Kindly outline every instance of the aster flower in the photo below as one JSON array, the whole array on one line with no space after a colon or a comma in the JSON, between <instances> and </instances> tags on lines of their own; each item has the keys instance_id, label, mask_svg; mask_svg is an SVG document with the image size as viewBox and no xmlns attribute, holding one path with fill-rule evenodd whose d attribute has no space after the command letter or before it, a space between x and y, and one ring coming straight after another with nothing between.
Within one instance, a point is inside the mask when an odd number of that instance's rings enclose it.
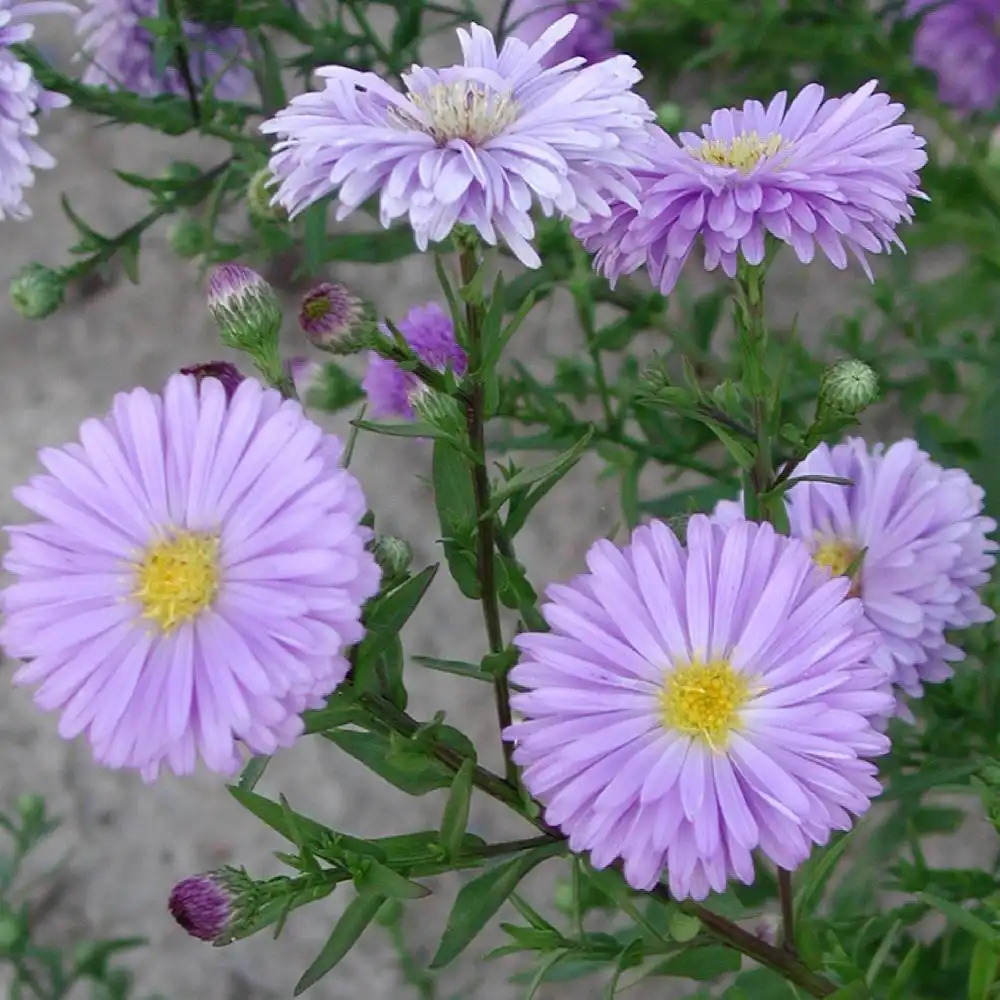
<instances>
[{"instance_id":1,"label":"aster flower","mask_svg":"<svg viewBox=\"0 0 1000 1000\"><path fill-rule=\"evenodd\" d=\"M241 382L230 400L218 379L172 375L161 397L140 389L118 395L108 417L83 423L79 442L39 453L47 472L15 491L15 497L41 520L8 529L11 543L3 567L16 578L1 597L5 619L0 638L9 655L30 661L13 676L16 683L36 686L35 701L44 710L60 710L59 733L66 739L86 734L98 762L114 768L135 768L152 781L165 763L178 775L192 772L199 755L213 771L231 775L242 763L238 742L255 754L290 745L302 730L301 711L320 706L348 671L344 647L361 639L360 607L377 589L379 572L365 546L372 533L359 524L367 507L358 482L338 464L342 444L304 416L300 406L249 378Z\"/></svg>"},{"instance_id":2,"label":"aster flower","mask_svg":"<svg viewBox=\"0 0 1000 1000\"><path fill-rule=\"evenodd\" d=\"M276 198L292 215L336 190L339 200L336 216L340 221L377 193L383 227L407 215L419 249L446 238L458 222L472 226L492 246L502 238L524 265L538 267L541 259L529 242L535 233L529 209L536 201L546 215L558 214L582 223L608 212L612 196L634 205L632 168L644 163L645 125L654 115L645 101L630 89L642 77L631 58L623 55L581 69L579 60L544 69L541 61L572 30L577 18L567 15L545 30L532 46L512 36L497 53L493 36L481 25L459 31L464 63L439 70L416 66L402 76L406 93L398 92L374 74L339 66L318 69L326 84L322 91L300 95L261 128L279 138L269 165L280 182Z\"/></svg>"},{"instance_id":3,"label":"aster flower","mask_svg":"<svg viewBox=\"0 0 1000 1000\"><path fill-rule=\"evenodd\" d=\"M651 157L655 166L638 174L641 208L616 204L610 216L579 225L573 231L596 257L594 265L612 281L645 265L655 285L665 294L672 290L700 235L704 248L704 266L711 271L720 265L733 278L740 254L750 265L763 262L767 234L791 246L802 263L812 262L817 246L836 267L845 268L850 251L872 279L865 253L890 252L892 245L902 246L895 228L914 216L908 199L921 196L916 172L925 164L924 142L909 125L895 123L905 109L875 90L876 80L843 97L824 100L824 88L811 83L788 105L783 91L766 106L750 99L741 108L715 111L700 135L683 131L678 142L656 129Z\"/></svg>"},{"instance_id":4,"label":"aster flower","mask_svg":"<svg viewBox=\"0 0 1000 1000\"><path fill-rule=\"evenodd\" d=\"M32 214L24 198L24 189L33 186L35 169L49 169L55 165L55 159L40 147L34 138L38 133L37 113L69 105L68 97L43 89L35 78L31 67L16 58L9 47L28 41L34 35L34 26L26 18L49 13L79 13L73 5L55 0L0 0L0 218L26 219Z\"/></svg>"},{"instance_id":5,"label":"aster flower","mask_svg":"<svg viewBox=\"0 0 1000 1000\"><path fill-rule=\"evenodd\" d=\"M443 372L448 368L460 376L466 369L467 360L464 350L457 344L452 320L436 302L430 302L425 305L413 307L396 327L423 364ZM367 372L362 383L375 418L396 417L408 420L415 419L413 396L425 388L415 374L403 370L395 361L383 358L375 352L369 352Z\"/></svg>"},{"instance_id":6,"label":"aster flower","mask_svg":"<svg viewBox=\"0 0 1000 1000\"><path fill-rule=\"evenodd\" d=\"M995 106L1000 95L1000 0L909 0L903 12L910 17L924 14L914 37L913 59L916 64L930 70L937 77L939 98L943 102L965 110L989 110Z\"/></svg>"},{"instance_id":7,"label":"aster flower","mask_svg":"<svg viewBox=\"0 0 1000 1000\"><path fill-rule=\"evenodd\" d=\"M188 91L184 78L175 63L159 68L154 51L154 35L140 22L158 17L158 0L89 0L90 9L80 18L78 30L83 39L82 50L88 64L82 78L84 83L132 91L142 96L151 97L166 94L186 95ZM185 20L182 25L187 45L188 68L195 84L200 90L212 82L215 96L224 100L240 98L253 82L252 73L246 64L247 52L246 36L241 29Z\"/></svg>"},{"instance_id":8,"label":"aster flower","mask_svg":"<svg viewBox=\"0 0 1000 1000\"><path fill-rule=\"evenodd\" d=\"M622 9L623 0L511 0L505 24L510 33L530 44L537 40L546 29L567 14L576 14L579 19L571 32L551 49L541 63L545 66L553 66L578 56L589 62L598 62L616 53L612 17Z\"/></svg>"},{"instance_id":9,"label":"aster flower","mask_svg":"<svg viewBox=\"0 0 1000 1000\"><path fill-rule=\"evenodd\" d=\"M301 303L298 317L300 326L314 346L322 349L335 348L344 342L353 339L351 335L358 332L358 326L363 316L363 303L342 284L323 282L305 294Z\"/></svg>"},{"instance_id":10,"label":"aster flower","mask_svg":"<svg viewBox=\"0 0 1000 1000\"><path fill-rule=\"evenodd\" d=\"M784 869L794 869L835 829L848 829L880 789L868 757L886 752L890 744L869 721L892 705L884 674L866 661L877 639L857 600L847 599L848 581L819 572L802 542L777 535L770 525L741 521L726 529L697 514L688 522L686 548L662 521L637 528L624 550L603 539L590 547L587 572L567 584L549 587L543 613L552 631L518 636L521 658L509 678L521 690L511 702L523 719L507 729L527 789L544 804L546 821L566 832L572 851L589 851L592 864L602 869L621 857L628 883L641 891L654 886L665 866L673 896L699 898L724 889L731 876L749 884L754 876L752 852L758 850Z\"/></svg>"}]
</instances>

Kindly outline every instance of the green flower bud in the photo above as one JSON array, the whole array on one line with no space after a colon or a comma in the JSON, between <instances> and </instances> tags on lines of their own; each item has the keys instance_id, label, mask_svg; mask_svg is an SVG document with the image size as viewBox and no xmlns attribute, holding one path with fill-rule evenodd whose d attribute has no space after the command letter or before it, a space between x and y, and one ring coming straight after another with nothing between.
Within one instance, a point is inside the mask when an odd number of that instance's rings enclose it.
<instances>
[{"instance_id":1,"label":"green flower bud","mask_svg":"<svg viewBox=\"0 0 1000 1000\"><path fill-rule=\"evenodd\" d=\"M854 359L840 360L826 369L822 377L820 389L820 404L832 410L849 415L856 415L877 400L879 393L878 379L874 371L864 362Z\"/></svg>"},{"instance_id":2,"label":"green flower bud","mask_svg":"<svg viewBox=\"0 0 1000 1000\"><path fill-rule=\"evenodd\" d=\"M16 312L23 317L30 319L42 319L56 312L63 302L66 285L65 278L61 272L36 262L32 262L22 268L12 280L9 287L10 300Z\"/></svg>"},{"instance_id":3,"label":"green flower bud","mask_svg":"<svg viewBox=\"0 0 1000 1000\"><path fill-rule=\"evenodd\" d=\"M676 130L682 127L684 120L683 112L680 106L673 102L668 102L661 103L656 109L656 119L661 128L668 132Z\"/></svg>"},{"instance_id":4,"label":"green flower bud","mask_svg":"<svg viewBox=\"0 0 1000 1000\"><path fill-rule=\"evenodd\" d=\"M457 401L446 394L434 390L420 382L410 395L409 400L417 419L449 435L460 436L465 431L465 416Z\"/></svg>"},{"instance_id":5,"label":"green flower bud","mask_svg":"<svg viewBox=\"0 0 1000 1000\"><path fill-rule=\"evenodd\" d=\"M372 553L377 563L382 570L385 579L391 579L401 576L406 573L411 563L413 554L410 545L404 540L391 536L386 535L377 537L372 548Z\"/></svg>"},{"instance_id":6,"label":"green flower bud","mask_svg":"<svg viewBox=\"0 0 1000 1000\"><path fill-rule=\"evenodd\" d=\"M274 193L273 184L273 175L268 167L263 167L254 173L250 179L246 190L247 206L252 217L261 221L282 222L287 221L288 214L284 207L278 204L271 204Z\"/></svg>"},{"instance_id":7,"label":"green flower bud","mask_svg":"<svg viewBox=\"0 0 1000 1000\"><path fill-rule=\"evenodd\" d=\"M23 825L27 827L37 826L44 817L45 813L45 802L41 795L30 793L24 793L18 797L16 805Z\"/></svg>"},{"instance_id":8,"label":"green flower bud","mask_svg":"<svg viewBox=\"0 0 1000 1000\"><path fill-rule=\"evenodd\" d=\"M190 216L182 216L172 222L167 233L168 244L173 252L180 258L187 260L194 259L206 249L205 231L201 222Z\"/></svg>"},{"instance_id":9,"label":"green flower bud","mask_svg":"<svg viewBox=\"0 0 1000 1000\"><path fill-rule=\"evenodd\" d=\"M246 352L273 381L284 376L278 352L278 336L282 323L282 311L278 298L269 283L254 271L240 264L228 263L216 268L210 279L208 295L208 306L219 328L222 342L227 346Z\"/></svg>"}]
</instances>

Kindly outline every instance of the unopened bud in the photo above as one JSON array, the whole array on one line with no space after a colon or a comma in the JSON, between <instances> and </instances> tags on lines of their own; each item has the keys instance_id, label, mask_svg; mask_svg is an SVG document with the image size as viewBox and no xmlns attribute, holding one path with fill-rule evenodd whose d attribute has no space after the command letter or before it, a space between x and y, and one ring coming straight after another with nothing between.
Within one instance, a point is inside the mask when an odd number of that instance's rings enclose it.
<instances>
[{"instance_id":1,"label":"unopened bud","mask_svg":"<svg viewBox=\"0 0 1000 1000\"><path fill-rule=\"evenodd\" d=\"M18 314L29 319L41 319L53 314L62 304L65 292L66 282L61 272L36 262L24 266L10 283L9 291L11 303Z\"/></svg>"},{"instance_id":2,"label":"unopened bud","mask_svg":"<svg viewBox=\"0 0 1000 1000\"><path fill-rule=\"evenodd\" d=\"M680 106L673 102L665 102L656 107L656 120L658 125L666 131L673 131L682 127L684 120L683 112Z\"/></svg>"},{"instance_id":3,"label":"unopened bud","mask_svg":"<svg viewBox=\"0 0 1000 1000\"><path fill-rule=\"evenodd\" d=\"M825 371L821 381L820 392L821 405L838 412L848 415L856 415L877 400L879 392L878 379L874 371L864 362L853 359L846 359L835 363Z\"/></svg>"},{"instance_id":4,"label":"unopened bud","mask_svg":"<svg viewBox=\"0 0 1000 1000\"><path fill-rule=\"evenodd\" d=\"M206 249L206 235L204 227L201 222L190 216L182 216L174 221L170 226L167 233L168 244L173 252L181 259L189 260L195 258Z\"/></svg>"},{"instance_id":5,"label":"unopened bud","mask_svg":"<svg viewBox=\"0 0 1000 1000\"><path fill-rule=\"evenodd\" d=\"M231 939L228 931L238 906L241 883L247 879L239 873L229 868L187 877L175 885L170 894L168 904L169 911L180 926L193 937L218 944L228 943Z\"/></svg>"},{"instance_id":6,"label":"unopened bud","mask_svg":"<svg viewBox=\"0 0 1000 1000\"><path fill-rule=\"evenodd\" d=\"M460 435L465 429L465 416L457 401L449 395L432 389L422 382L417 382L416 387L410 391L408 399L417 419L448 435Z\"/></svg>"},{"instance_id":7,"label":"unopened bud","mask_svg":"<svg viewBox=\"0 0 1000 1000\"><path fill-rule=\"evenodd\" d=\"M179 373L194 376L199 384L206 378L213 378L221 382L226 393L227 399L231 399L237 388L245 378L232 363L224 361L212 361L196 365L181 368Z\"/></svg>"},{"instance_id":8,"label":"unopened bud","mask_svg":"<svg viewBox=\"0 0 1000 1000\"><path fill-rule=\"evenodd\" d=\"M390 579L403 575L408 569L411 563L413 554L410 545L404 540L392 536L384 535L376 538L372 548L372 553L377 563L382 570L384 579Z\"/></svg>"},{"instance_id":9,"label":"unopened bud","mask_svg":"<svg viewBox=\"0 0 1000 1000\"><path fill-rule=\"evenodd\" d=\"M313 346L330 353L343 355L357 353L369 345L370 324L366 321L362 302L343 285L325 282L316 286L303 297L299 313L299 324Z\"/></svg>"},{"instance_id":10,"label":"unopened bud","mask_svg":"<svg viewBox=\"0 0 1000 1000\"><path fill-rule=\"evenodd\" d=\"M278 335L282 322L282 310L275 292L265 279L251 269L239 264L229 263L216 268L211 276L208 294L208 306L220 330L222 342L228 346L244 351L252 356L259 366L266 369L272 367L277 354Z\"/></svg>"},{"instance_id":11,"label":"unopened bud","mask_svg":"<svg viewBox=\"0 0 1000 1000\"><path fill-rule=\"evenodd\" d=\"M41 796L33 793L25 793L19 796L16 803L22 824L26 827L36 826L45 816L45 802Z\"/></svg>"},{"instance_id":12,"label":"unopened bud","mask_svg":"<svg viewBox=\"0 0 1000 1000\"><path fill-rule=\"evenodd\" d=\"M253 174L248 183L246 194L248 210L254 218L264 221L285 221L289 218L285 208L279 204L272 202L274 194L273 187L274 177L269 167L263 167Z\"/></svg>"}]
</instances>

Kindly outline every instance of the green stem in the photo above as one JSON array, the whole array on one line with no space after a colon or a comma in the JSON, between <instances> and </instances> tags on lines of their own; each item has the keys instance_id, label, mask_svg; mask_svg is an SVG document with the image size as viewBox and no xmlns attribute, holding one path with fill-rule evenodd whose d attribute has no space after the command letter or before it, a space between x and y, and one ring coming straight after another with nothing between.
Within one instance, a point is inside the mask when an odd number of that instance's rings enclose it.
<instances>
[{"instance_id":1,"label":"green stem","mask_svg":"<svg viewBox=\"0 0 1000 1000\"><path fill-rule=\"evenodd\" d=\"M764 941L701 904L688 902L679 904L684 911L698 918L709 935L779 973L813 997L822 998L832 995L838 989L826 979L814 973L793 955ZM539 829L545 836L520 843L535 846L563 839L561 831L548 825L540 816L532 817L526 814L526 801L518 787L490 771L477 765L473 773L473 784L481 791L512 809ZM421 728L417 721L379 695L361 694L360 702L374 717L403 736L410 737ZM434 757L456 773L466 759L462 753L434 742L432 749ZM659 884L650 892L656 897L676 905L666 886ZM519 842L509 842L507 848Z\"/></svg>"},{"instance_id":2,"label":"green stem","mask_svg":"<svg viewBox=\"0 0 1000 1000\"><path fill-rule=\"evenodd\" d=\"M782 927L781 948L793 955L797 955L797 950L795 938L794 909L794 897L790 872L780 867L778 873L779 901L780 899Z\"/></svg>"},{"instance_id":3,"label":"green stem","mask_svg":"<svg viewBox=\"0 0 1000 1000\"><path fill-rule=\"evenodd\" d=\"M178 41L174 48L174 54L176 65L184 84L191 110L193 120L196 124L200 124L202 116L197 87L190 68L184 33L183 23L176 5L176 0L166 0L166 8L169 15L174 24L174 29L177 33Z\"/></svg>"},{"instance_id":4,"label":"green stem","mask_svg":"<svg viewBox=\"0 0 1000 1000\"><path fill-rule=\"evenodd\" d=\"M481 370L483 309L470 301L466 306L466 323L468 339L468 366L471 382L466 400L466 419L470 445L475 457L470 469L477 516L477 568L480 586L482 607L490 654L501 654L505 647L502 631L495 575L495 526L493 518L485 516L490 508L490 488L486 464L485 423L485 392ZM506 674L502 669L494 674L494 691L499 728L502 734L512 723L509 686ZM479 265L476 248L467 247L461 250L460 266L462 285L470 287ZM519 783L510 743L501 737L507 781L516 788Z\"/></svg>"}]
</instances>

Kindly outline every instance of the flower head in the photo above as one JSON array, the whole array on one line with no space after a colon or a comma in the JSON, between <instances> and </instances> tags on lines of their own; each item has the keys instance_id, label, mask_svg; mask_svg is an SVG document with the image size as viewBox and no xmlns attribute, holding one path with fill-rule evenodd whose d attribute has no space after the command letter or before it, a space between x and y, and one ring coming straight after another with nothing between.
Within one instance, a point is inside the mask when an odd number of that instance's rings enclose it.
<instances>
[{"instance_id":1,"label":"flower head","mask_svg":"<svg viewBox=\"0 0 1000 1000\"><path fill-rule=\"evenodd\" d=\"M363 316L362 302L341 284L322 282L303 296L299 312L299 324L313 345L321 349L336 348L358 331L358 326Z\"/></svg>"},{"instance_id":2,"label":"flower head","mask_svg":"<svg viewBox=\"0 0 1000 1000\"><path fill-rule=\"evenodd\" d=\"M887 752L888 742L869 721L892 705L883 672L865 662L877 638L856 600L847 599L848 581L829 578L814 566L804 544L776 534L771 526L742 521L726 529L697 514L688 523L686 548L662 521L638 528L624 550L600 540L587 553L588 572L565 585L550 586L543 613L552 631L518 636L521 658L509 677L522 690L511 702L523 718L507 730L527 788L544 804L546 820L566 832L573 851L588 851L599 869L622 857L627 881L637 889L650 889L666 867L671 891L678 899L723 890L730 876L749 883L754 875L752 852L758 849L782 868L794 869L835 829L847 829L879 791L874 766L864 758Z\"/></svg>"},{"instance_id":3,"label":"flower head","mask_svg":"<svg viewBox=\"0 0 1000 1000\"><path fill-rule=\"evenodd\" d=\"M34 185L34 169L50 169L56 161L38 145L34 137L38 134L37 113L68 105L70 100L64 95L42 89L29 65L17 59L10 47L27 41L34 35L34 26L27 18L46 13L79 13L73 5L55 0L0 0L0 218L26 219L32 214L24 198L24 190Z\"/></svg>"},{"instance_id":4,"label":"flower head","mask_svg":"<svg viewBox=\"0 0 1000 1000\"><path fill-rule=\"evenodd\" d=\"M80 19L78 31L83 36L82 49L88 64L82 80L89 85L105 85L113 89L125 89L149 97L165 94L187 95L188 89L184 76L174 60L164 67L159 67L154 49L154 36L142 21L158 17L158 0L89 0L90 8ZM242 29L185 20L183 24L188 69L195 85L201 90L211 83L218 98L225 100L237 99L246 92L253 80L247 61L247 41Z\"/></svg>"},{"instance_id":5,"label":"flower head","mask_svg":"<svg viewBox=\"0 0 1000 1000\"><path fill-rule=\"evenodd\" d=\"M227 399L231 399L244 377L233 363L223 361L213 361L186 367L180 369L180 374L193 375L199 384L206 378L216 379L221 383L225 391Z\"/></svg>"},{"instance_id":6,"label":"flower head","mask_svg":"<svg viewBox=\"0 0 1000 1000\"><path fill-rule=\"evenodd\" d=\"M140 389L118 395L108 417L83 423L79 442L39 453L46 470L14 493L41 520L7 529L12 541L3 565L16 580L3 592L1 641L10 656L28 660L13 680L36 686L35 702L43 709L61 711L59 733L66 739L85 733L100 764L133 768L152 781L164 763L179 775L193 771L199 755L213 771L230 774L240 766L239 742L255 753L270 753L293 742L302 729L301 711L319 706L347 673L344 647L361 638L360 609L378 587L379 571L365 547L372 533L359 524L367 508L359 483L338 464L342 444L305 417L300 406L249 378L241 382L230 400L219 379L172 375L161 397Z\"/></svg>"},{"instance_id":7,"label":"flower head","mask_svg":"<svg viewBox=\"0 0 1000 1000\"><path fill-rule=\"evenodd\" d=\"M541 60L571 31L576 19L570 15L550 26L533 45L509 37L498 54L492 34L478 24L459 31L464 63L439 70L416 66L402 76L406 93L398 92L374 74L334 65L316 71L326 82L322 91L300 95L261 128L279 138L269 165L280 182L278 200L293 214L337 190L339 220L378 193L382 225L407 215L420 250L447 237L458 222L472 226L490 245L502 238L527 267L541 263L529 241L535 233L529 210L535 200L547 215L558 214L580 222L607 213L612 196L634 203L631 168L642 163L652 109L630 89L641 77L632 59L622 55L588 67L571 62L544 69Z\"/></svg>"},{"instance_id":8,"label":"flower head","mask_svg":"<svg viewBox=\"0 0 1000 1000\"><path fill-rule=\"evenodd\" d=\"M425 305L413 307L398 325L398 329L418 358L428 366L444 372L449 367L458 376L465 372L467 360L464 350L457 344L452 320L436 302L430 302ZM376 418L395 417L411 420L415 418L413 396L425 388L413 373L405 371L394 361L383 358L375 352L370 352L367 372L362 383L372 409L372 413Z\"/></svg>"},{"instance_id":9,"label":"flower head","mask_svg":"<svg viewBox=\"0 0 1000 1000\"><path fill-rule=\"evenodd\" d=\"M807 543L816 561L837 573L861 559L855 586L869 620L876 626L883 641L875 657L886 664L896 684L909 696L920 696L923 682L941 682L952 674L949 662L963 658L963 652L945 641L944 632L991 620L995 615L980 602L977 591L988 580L998 544L987 537L997 523L981 514L984 494L963 469L942 469L911 439L869 449L863 440L852 438L832 448L821 444L798 468L795 475L826 475L852 480L851 488L818 482L800 482L787 493L790 533Z\"/></svg>"},{"instance_id":10,"label":"flower head","mask_svg":"<svg viewBox=\"0 0 1000 1000\"><path fill-rule=\"evenodd\" d=\"M40 263L34 262L24 266L12 280L9 289L11 302L16 312L25 318L34 319L44 318L56 312L62 304L66 288L66 279L61 272Z\"/></svg>"},{"instance_id":11,"label":"flower head","mask_svg":"<svg viewBox=\"0 0 1000 1000\"><path fill-rule=\"evenodd\" d=\"M612 18L623 7L623 0L511 0L506 21L509 32L529 44L535 42L547 28L568 14L577 14L578 20L571 32L553 47L542 60L543 66L553 66L578 56L590 63L600 61L616 53Z\"/></svg>"},{"instance_id":12,"label":"flower head","mask_svg":"<svg viewBox=\"0 0 1000 1000\"><path fill-rule=\"evenodd\" d=\"M855 415L861 412L878 399L879 387L877 374L865 362L855 359L843 359L828 367L822 377L820 393L821 403L840 413Z\"/></svg>"},{"instance_id":13,"label":"flower head","mask_svg":"<svg viewBox=\"0 0 1000 1000\"><path fill-rule=\"evenodd\" d=\"M208 307L219 327L221 339L226 345L256 355L262 355L276 350L277 339L283 319L281 305L272 287L261 275L246 266L234 263L227 263L216 267L210 278L207 297Z\"/></svg>"},{"instance_id":14,"label":"flower head","mask_svg":"<svg viewBox=\"0 0 1000 1000\"><path fill-rule=\"evenodd\" d=\"M226 870L221 870L188 877L176 884L171 891L168 902L168 909L179 925L190 935L201 940L225 943L227 929L232 921L236 895L234 881Z\"/></svg>"},{"instance_id":15,"label":"flower head","mask_svg":"<svg viewBox=\"0 0 1000 1000\"><path fill-rule=\"evenodd\" d=\"M913 61L932 72L937 76L939 97L943 102L965 110L991 110L1000 98L1000 0L909 0L904 11L910 17L924 14L914 37Z\"/></svg>"},{"instance_id":16,"label":"flower head","mask_svg":"<svg viewBox=\"0 0 1000 1000\"><path fill-rule=\"evenodd\" d=\"M909 125L894 124L905 109L875 90L875 80L843 98L824 99L823 87L808 84L788 106L784 91L766 105L748 99L741 109L716 110L700 135L684 131L678 143L661 130L654 130L653 167L639 173L641 208L618 203L610 215L576 226L574 232L596 256L595 265L612 281L645 265L661 293L670 293L699 236L703 243L705 268L712 271L721 264L727 276L735 276L739 255L752 265L764 261L766 234L790 245L802 263L812 262L817 246L838 269L846 267L850 250L870 278L872 273L864 253L888 252L894 244L902 247L895 228L914 216L908 199L921 196L916 172L925 164L924 142Z\"/></svg>"}]
</instances>

